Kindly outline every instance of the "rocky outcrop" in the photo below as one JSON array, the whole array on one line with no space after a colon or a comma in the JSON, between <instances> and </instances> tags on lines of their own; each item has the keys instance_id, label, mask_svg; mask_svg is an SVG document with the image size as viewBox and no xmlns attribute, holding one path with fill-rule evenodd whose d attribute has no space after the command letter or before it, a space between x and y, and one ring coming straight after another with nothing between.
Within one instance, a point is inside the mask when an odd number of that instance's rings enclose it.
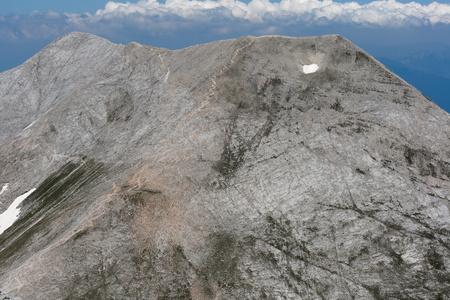
<instances>
[{"instance_id":1,"label":"rocky outcrop","mask_svg":"<svg viewBox=\"0 0 450 300\"><path fill-rule=\"evenodd\" d=\"M0 236L0 290L27 299L448 299L450 247L450 119L449 115L358 47L339 36L296 38L272 36L221 41L174 51L135 44L116 45L92 35L72 32L51 44L20 67L0 74L0 117L3 127L0 133L0 184L9 186L0 196L0 212L6 210L16 197L36 188L23 202L20 218Z\"/></svg>"}]
</instances>

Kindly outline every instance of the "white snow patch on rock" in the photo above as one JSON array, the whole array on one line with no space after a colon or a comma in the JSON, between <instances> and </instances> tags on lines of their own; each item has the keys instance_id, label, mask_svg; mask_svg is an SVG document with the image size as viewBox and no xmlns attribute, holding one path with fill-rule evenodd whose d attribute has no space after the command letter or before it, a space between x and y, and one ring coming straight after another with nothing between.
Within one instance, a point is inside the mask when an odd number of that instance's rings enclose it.
<instances>
[{"instance_id":1,"label":"white snow patch on rock","mask_svg":"<svg viewBox=\"0 0 450 300\"><path fill-rule=\"evenodd\" d=\"M8 186L8 183L6 183L2 188L0 192L0 195L7 190Z\"/></svg>"},{"instance_id":2,"label":"white snow patch on rock","mask_svg":"<svg viewBox=\"0 0 450 300\"><path fill-rule=\"evenodd\" d=\"M308 74L316 72L319 68L320 67L316 64L311 64L309 65L303 65L303 72L306 74Z\"/></svg>"},{"instance_id":3,"label":"white snow patch on rock","mask_svg":"<svg viewBox=\"0 0 450 300\"><path fill-rule=\"evenodd\" d=\"M29 128L33 125L34 125L34 123L38 120L36 120L34 121L22 130L23 131L27 130Z\"/></svg>"},{"instance_id":4,"label":"white snow patch on rock","mask_svg":"<svg viewBox=\"0 0 450 300\"><path fill-rule=\"evenodd\" d=\"M21 210L21 209L17 207L32 193L37 189L35 188L16 198L13 203L9 206L7 210L1 214L0 215L0 235L7 229L16 221ZM4 187L3 186L2 192L4 191Z\"/></svg>"}]
</instances>

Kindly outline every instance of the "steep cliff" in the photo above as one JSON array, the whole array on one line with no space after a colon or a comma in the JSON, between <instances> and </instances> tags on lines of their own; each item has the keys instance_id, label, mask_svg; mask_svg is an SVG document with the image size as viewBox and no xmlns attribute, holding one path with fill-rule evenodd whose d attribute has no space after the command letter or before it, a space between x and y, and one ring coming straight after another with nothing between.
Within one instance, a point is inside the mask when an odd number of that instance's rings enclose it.
<instances>
[{"instance_id":1,"label":"steep cliff","mask_svg":"<svg viewBox=\"0 0 450 300\"><path fill-rule=\"evenodd\" d=\"M21 66L0 74L0 189L0 213L6 210L18 196L35 189L21 204L20 217L0 237L0 289L11 296L32 299L447 299L450 283L450 115L358 47L339 36L296 38L272 36L221 41L174 51L135 44L118 45L89 34L71 33L49 45Z\"/></svg>"}]
</instances>

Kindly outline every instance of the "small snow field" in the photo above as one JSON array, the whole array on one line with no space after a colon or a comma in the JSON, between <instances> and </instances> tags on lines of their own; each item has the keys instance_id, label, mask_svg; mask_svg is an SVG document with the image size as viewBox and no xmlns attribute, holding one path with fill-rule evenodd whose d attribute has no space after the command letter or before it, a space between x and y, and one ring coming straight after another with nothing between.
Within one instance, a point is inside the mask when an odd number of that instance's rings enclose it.
<instances>
[{"instance_id":1,"label":"small snow field","mask_svg":"<svg viewBox=\"0 0 450 300\"><path fill-rule=\"evenodd\" d=\"M0 195L4 193L2 192L5 192L6 191L8 187L8 183L6 183L2 188L0 192Z\"/></svg>"},{"instance_id":2,"label":"small snow field","mask_svg":"<svg viewBox=\"0 0 450 300\"><path fill-rule=\"evenodd\" d=\"M38 120L36 120L34 121L24 128L22 131L24 131L28 129L33 126L36 122Z\"/></svg>"},{"instance_id":3,"label":"small snow field","mask_svg":"<svg viewBox=\"0 0 450 300\"><path fill-rule=\"evenodd\" d=\"M309 65L303 65L303 72L306 74L308 74L316 72L319 68L320 67L316 64L311 64Z\"/></svg>"},{"instance_id":4,"label":"small snow field","mask_svg":"<svg viewBox=\"0 0 450 300\"><path fill-rule=\"evenodd\" d=\"M7 210L0 214L0 235L14 223L17 219L19 215L21 210L21 209L17 207L32 193L37 189L35 188L16 198L13 203L9 206ZM0 194L4 192L5 188L4 186Z\"/></svg>"}]
</instances>

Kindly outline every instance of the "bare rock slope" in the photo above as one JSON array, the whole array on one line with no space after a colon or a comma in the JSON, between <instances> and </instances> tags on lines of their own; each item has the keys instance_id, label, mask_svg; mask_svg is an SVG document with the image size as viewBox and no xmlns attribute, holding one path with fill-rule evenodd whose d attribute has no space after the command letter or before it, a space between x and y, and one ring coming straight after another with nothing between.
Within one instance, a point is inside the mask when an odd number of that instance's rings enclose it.
<instances>
[{"instance_id":1,"label":"bare rock slope","mask_svg":"<svg viewBox=\"0 0 450 300\"><path fill-rule=\"evenodd\" d=\"M117 45L90 34L70 33L49 45L21 66L0 74L0 214L19 196L36 188L22 203L20 217L0 237L0 289L11 296L26 299L450 299L450 115L360 49L340 36L297 38L274 36L221 41L174 51L135 44Z\"/></svg>"}]
</instances>

